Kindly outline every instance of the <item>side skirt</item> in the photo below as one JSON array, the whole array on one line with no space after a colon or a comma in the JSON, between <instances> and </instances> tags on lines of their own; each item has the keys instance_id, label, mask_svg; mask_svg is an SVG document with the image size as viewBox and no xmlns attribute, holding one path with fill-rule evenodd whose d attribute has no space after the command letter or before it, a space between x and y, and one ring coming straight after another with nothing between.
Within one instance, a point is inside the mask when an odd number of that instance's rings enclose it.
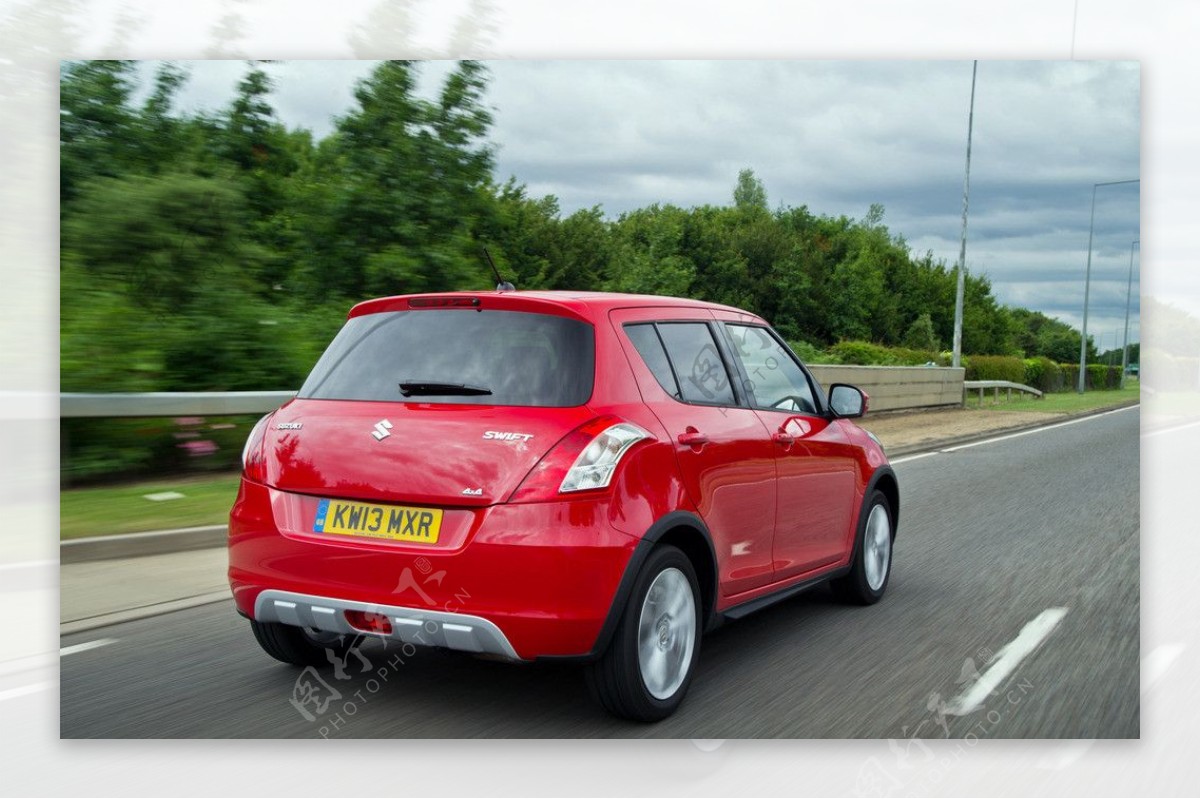
<instances>
[{"instance_id":1,"label":"side skirt","mask_svg":"<svg viewBox=\"0 0 1200 799\"><path fill-rule=\"evenodd\" d=\"M737 620L757 611L778 603L833 579L849 573L851 567L847 565L788 586L770 594L730 607L715 614L716 622L708 628L713 629L724 621Z\"/></svg>"}]
</instances>

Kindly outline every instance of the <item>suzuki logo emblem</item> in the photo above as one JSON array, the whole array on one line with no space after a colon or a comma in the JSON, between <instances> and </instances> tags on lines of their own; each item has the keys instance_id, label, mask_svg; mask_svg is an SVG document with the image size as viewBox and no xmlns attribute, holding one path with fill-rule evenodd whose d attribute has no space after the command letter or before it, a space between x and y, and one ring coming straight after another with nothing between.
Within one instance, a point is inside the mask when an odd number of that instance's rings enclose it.
<instances>
[{"instance_id":1,"label":"suzuki logo emblem","mask_svg":"<svg viewBox=\"0 0 1200 799\"><path fill-rule=\"evenodd\" d=\"M374 431L372 435L377 441L381 441L390 435L389 430L393 428L393 424L389 420L384 419L374 425Z\"/></svg>"}]
</instances>

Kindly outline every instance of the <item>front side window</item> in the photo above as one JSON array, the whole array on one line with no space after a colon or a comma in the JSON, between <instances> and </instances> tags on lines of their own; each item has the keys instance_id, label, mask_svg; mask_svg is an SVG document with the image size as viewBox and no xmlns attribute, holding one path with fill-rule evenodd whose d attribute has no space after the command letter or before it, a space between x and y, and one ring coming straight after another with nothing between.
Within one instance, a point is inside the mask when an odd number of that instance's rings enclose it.
<instances>
[{"instance_id":1,"label":"front side window","mask_svg":"<svg viewBox=\"0 0 1200 799\"><path fill-rule=\"evenodd\" d=\"M298 394L299 398L547 407L571 407L584 404L591 396L594 379L594 329L588 323L548 314L486 310L414 310L369 314L349 319L317 363Z\"/></svg>"},{"instance_id":2,"label":"front side window","mask_svg":"<svg viewBox=\"0 0 1200 799\"><path fill-rule=\"evenodd\" d=\"M779 342L767 329L757 326L725 324L737 356L742 363L748 378L746 388L759 408L816 415L818 411L809 382L803 371Z\"/></svg>"}]
</instances>

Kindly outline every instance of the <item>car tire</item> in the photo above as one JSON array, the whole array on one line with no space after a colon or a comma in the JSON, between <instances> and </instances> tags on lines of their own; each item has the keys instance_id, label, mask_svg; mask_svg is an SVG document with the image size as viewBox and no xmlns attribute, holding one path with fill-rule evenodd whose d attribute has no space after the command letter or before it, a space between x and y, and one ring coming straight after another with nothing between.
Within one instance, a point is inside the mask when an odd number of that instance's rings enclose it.
<instances>
[{"instance_id":1,"label":"car tire","mask_svg":"<svg viewBox=\"0 0 1200 799\"><path fill-rule=\"evenodd\" d=\"M676 547L663 545L653 550L639 572L608 647L598 660L587 667L586 676L590 691L599 704L615 716L642 722L658 721L672 714L681 703L692 680L699 652L702 626L702 613L697 578L689 559Z\"/></svg>"},{"instance_id":2,"label":"car tire","mask_svg":"<svg viewBox=\"0 0 1200 799\"><path fill-rule=\"evenodd\" d=\"M262 649L277 660L297 666L314 666L331 665L326 650L331 650L340 657L349 649L349 642L345 636L329 636L330 640L326 641L300 627L273 622L258 622L251 619L250 623L255 637Z\"/></svg>"},{"instance_id":3,"label":"car tire","mask_svg":"<svg viewBox=\"0 0 1200 799\"><path fill-rule=\"evenodd\" d=\"M894 515L887 498L880 490L875 490L867 499L860 517L850 572L831 581L830 585L836 596L843 601L853 604L868 605L878 602L885 592L890 578L892 559L892 547L895 536Z\"/></svg>"}]
</instances>

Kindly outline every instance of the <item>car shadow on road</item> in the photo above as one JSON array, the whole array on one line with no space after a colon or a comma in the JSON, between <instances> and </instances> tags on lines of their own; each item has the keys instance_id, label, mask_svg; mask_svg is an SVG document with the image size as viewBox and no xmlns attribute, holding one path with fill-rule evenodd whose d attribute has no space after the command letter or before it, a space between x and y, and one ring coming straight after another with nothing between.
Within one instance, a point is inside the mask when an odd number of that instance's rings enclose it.
<instances>
[{"instance_id":1,"label":"car shadow on road","mask_svg":"<svg viewBox=\"0 0 1200 799\"><path fill-rule=\"evenodd\" d=\"M367 641L359 648L362 658L348 657L340 670L331 666L317 670L324 683L355 703L352 719L344 711L335 727L339 708L336 701L309 726L319 737L402 737L425 738L516 737L663 737L696 738L757 737L778 735L776 728L762 723L779 700L778 687L805 670L806 648L797 645L814 626L827 626L830 618L850 612L823 586L715 630L704 639L695 679L683 706L670 718L656 724L631 723L608 715L589 697L582 667L577 664L541 661L517 665L445 650L402 648L393 642ZM295 677L295 670L280 670L281 689Z\"/></svg>"}]
</instances>

